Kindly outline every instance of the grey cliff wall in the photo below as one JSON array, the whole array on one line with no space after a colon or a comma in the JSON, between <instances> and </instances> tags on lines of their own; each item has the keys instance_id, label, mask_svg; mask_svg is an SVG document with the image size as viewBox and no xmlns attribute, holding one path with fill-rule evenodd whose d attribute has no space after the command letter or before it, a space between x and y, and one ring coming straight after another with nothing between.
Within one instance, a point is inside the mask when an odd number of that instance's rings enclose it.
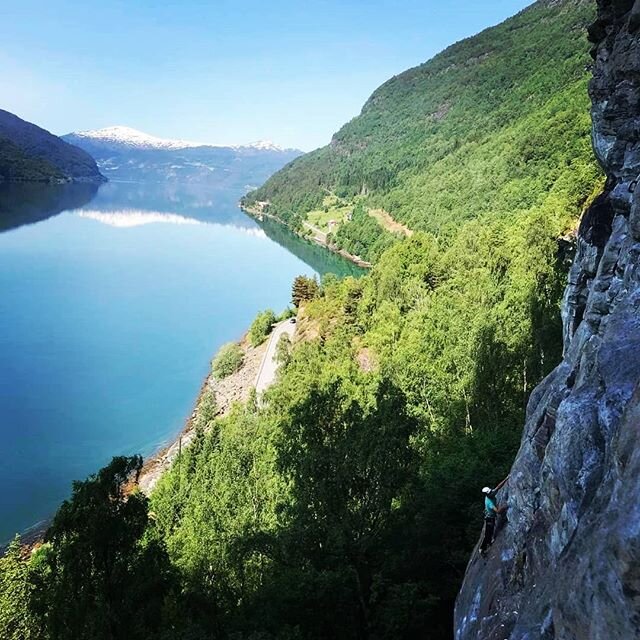
<instances>
[{"instance_id":1,"label":"grey cliff wall","mask_svg":"<svg viewBox=\"0 0 640 640\"><path fill-rule=\"evenodd\" d=\"M577 252L563 302L565 359L531 395L521 446L500 500L509 504L508 519L485 561L474 551L455 606L455 640L611 640L640 638L640 188L634 186L640 172L640 0L598 0L598 19L589 29L595 62L590 94L592 99L593 146L607 176L606 188L585 214L580 224Z\"/></svg>"}]
</instances>

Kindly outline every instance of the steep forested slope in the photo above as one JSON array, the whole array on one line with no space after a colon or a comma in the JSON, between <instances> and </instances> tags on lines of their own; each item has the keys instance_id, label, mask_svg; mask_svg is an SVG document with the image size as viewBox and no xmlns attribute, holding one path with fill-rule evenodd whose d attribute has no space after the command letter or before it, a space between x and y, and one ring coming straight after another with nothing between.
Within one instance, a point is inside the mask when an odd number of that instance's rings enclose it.
<instances>
[{"instance_id":1,"label":"steep forested slope","mask_svg":"<svg viewBox=\"0 0 640 640\"><path fill-rule=\"evenodd\" d=\"M4 110L0 110L0 180L29 181L59 181L70 180L99 182L104 180L91 156L83 150L65 142L51 133Z\"/></svg>"},{"instance_id":2,"label":"steep forested slope","mask_svg":"<svg viewBox=\"0 0 640 640\"><path fill-rule=\"evenodd\" d=\"M586 88L589 61L583 30L594 14L590 0L540 0L513 18L453 46L426 63L390 79L373 93L358 116L339 130L329 145L295 160L245 199L247 206L269 201L269 212L299 228L303 218L322 219L310 212L326 209L330 195L339 198L346 209L333 213L333 219L346 221L337 234L338 245L349 249L358 240L370 247L381 244L382 227L342 215L359 199L368 208L381 208L411 228L442 233L471 218L522 211L538 205L558 191L566 193L575 204L586 184L593 181L594 163L590 153L588 103ZM366 257L374 258L381 252L375 248Z\"/></svg>"},{"instance_id":3,"label":"steep forested slope","mask_svg":"<svg viewBox=\"0 0 640 640\"><path fill-rule=\"evenodd\" d=\"M391 81L371 98L361 117L345 127L329 147L295 161L247 200L296 225L297 213L322 204L328 217L348 208L352 218L337 232L376 250L395 242L372 227L368 207L384 207L415 229L422 229L381 252L371 274L359 280L325 281L320 296L306 304L300 332L317 337L298 344L262 405L249 404L211 427L159 486L152 503L173 561L192 579L196 594L215 603L227 632L281 638L450 638L452 606L468 553L483 523L478 488L502 479L516 450L529 392L561 358L560 298L571 256L570 231L601 180L590 147L585 68L590 62L584 26L593 10L589 4L568 2L540 3L512 20L458 46L423 67ZM448 88L452 104L430 124L429 145L412 144L424 134L424 112L433 113L448 93L420 96L408 79L434 69L459 74ZM486 68L482 94L476 81L486 48L501 52L499 67ZM358 172L377 163L389 167L388 179L367 183ZM460 50L471 56L468 69L460 58L448 58ZM491 94L509 85L512 94Z\"/></svg>"}]
</instances>

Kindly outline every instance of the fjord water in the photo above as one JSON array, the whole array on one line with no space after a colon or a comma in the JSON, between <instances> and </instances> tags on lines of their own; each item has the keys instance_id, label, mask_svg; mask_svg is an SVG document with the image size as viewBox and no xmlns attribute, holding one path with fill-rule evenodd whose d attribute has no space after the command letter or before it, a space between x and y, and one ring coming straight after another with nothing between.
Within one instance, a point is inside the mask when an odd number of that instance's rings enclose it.
<instances>
[{"instance_id":1,"label":"fjord water","mask_svg":"<svg viewBox=\"0 0 640 640\"><path fill-rule=\"evenodd\" d=\"M204 191L196 187L107 183L98 190L88 184L59 187L5 185L0 187L0 431L2 446L0 473L0 542L51 515L70 491L71 482L94 472L115 454L151 453L179 431L192 407L212 355L223 342L240 338L257 312L268 307L280 312L289 302L291 281L296 275L330 271L342 275L356 272L350 264L279 229L264 229L237 208L238 193Z\"/></svg>"}]
</instances>

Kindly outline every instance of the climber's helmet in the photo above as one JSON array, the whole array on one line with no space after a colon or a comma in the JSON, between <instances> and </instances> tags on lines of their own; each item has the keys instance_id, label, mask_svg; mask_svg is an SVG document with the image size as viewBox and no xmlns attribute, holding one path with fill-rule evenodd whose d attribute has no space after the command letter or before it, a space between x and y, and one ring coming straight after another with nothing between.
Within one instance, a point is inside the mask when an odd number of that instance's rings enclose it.
<instances>
[{"instance_id":1,"label":"climber's helmet","mask_svg":"<svg viewBox=\"0 0 640 640\"><path fill-rule=\"evenodd\" d=\"M490 494L492 490L491 489L490 487L486 487L486 486L482 489L482 493L485 494Z\"/></svg>"}]
</instances>

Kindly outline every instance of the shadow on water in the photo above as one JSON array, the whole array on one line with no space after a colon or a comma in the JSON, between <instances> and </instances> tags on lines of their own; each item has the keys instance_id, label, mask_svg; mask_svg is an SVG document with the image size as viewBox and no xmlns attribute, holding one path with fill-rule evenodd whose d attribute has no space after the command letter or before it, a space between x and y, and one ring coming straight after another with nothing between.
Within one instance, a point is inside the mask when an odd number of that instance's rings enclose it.
<instances>
[{"instance_id":1,"label":"shadow on water","mask_svg":"<svg viewBox=\"0 0 640 640\"><path fill-rule=\"evenodd\" d=\"M360 278L367 270L360 267L346 259L316 244L306 240L293 233L281 223L266 218L258 223L268 237L285 248L308 265L319 274L332 273L340 277L352 276Z\"/></svg>"},{"instance_id":2,"label":"shadow on water","mask_svg":"<svg viewBox=\"0 0 640 640\"><path fill-rule=\"evenodd\" d=\"M95 197L98 190L98 185L89 183L75 183L59 185L15 183L0 183L0 232L7 231L28 224L39 222L54 216L66 210L79 208L85 205Z\"/></svg>"}]
</instances>

